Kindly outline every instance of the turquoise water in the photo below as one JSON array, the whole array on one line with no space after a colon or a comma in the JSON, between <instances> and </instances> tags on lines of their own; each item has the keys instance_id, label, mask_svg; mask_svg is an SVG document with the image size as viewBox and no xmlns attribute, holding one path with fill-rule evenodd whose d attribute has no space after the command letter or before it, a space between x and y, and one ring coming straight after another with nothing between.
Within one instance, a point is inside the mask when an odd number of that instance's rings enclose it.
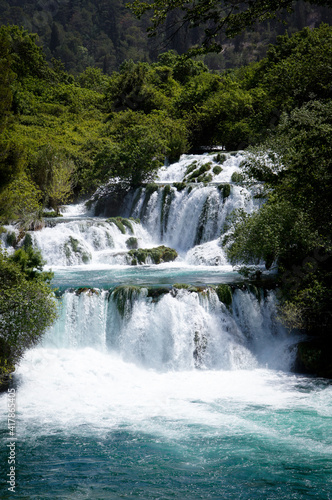
<instances>
[{"instance_id":1,"label":"turquoise water","mask_svg":"<svg viewBox=\"0 0 332 500\"><path fill-rule=\"evenodd\" d=\"M69 268L54 268L54 274L53 285L61 290L67 289L69 287L85 286L96 287L105 289L124 284L141 285L149 285L182 283L198 285L205 284L231 283L243 281L243 278L229 266L220 267L202 266L176 266L167 264L163 264L158 266L154 265L134 266L110 266L107 268L101 266L98 270L94 267L82 270L80 266Z\"/></svg>"},{"instance_id":2,"label":"turquoise water","mask_svg":"<svg viewBox=\"0 0 332 500\"><path fill-rule=\"evenodd\" d=\"M161 373L146 370L124 363L121 359L88 349L74 352L39 349L31 352L16 377L18 406L17 460L18 464L16 498L103 499L132 498L157 499L303 499L316 498L322 500L331 498L332 406L332 390L327 381L260 369L249 371L206 371ZM7 460L2 448L2 464ZM2 427L3 436L6 441L6 430Z\"/></svg>"}]
</instances>

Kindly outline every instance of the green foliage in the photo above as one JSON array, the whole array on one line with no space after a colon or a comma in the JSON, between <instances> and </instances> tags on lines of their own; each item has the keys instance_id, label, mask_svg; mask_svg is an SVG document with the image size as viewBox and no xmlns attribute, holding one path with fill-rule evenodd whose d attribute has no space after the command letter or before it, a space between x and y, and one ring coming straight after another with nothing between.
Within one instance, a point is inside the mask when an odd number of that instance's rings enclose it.
<instances>
[{"instance_id":1,"label":"green foliage","mask_svg":"<svg viewBox=\"0 0 332 500\"><path fill-rule=\"evenodd\" d=\"M127 248L131 250L132 249L138 249L138 242L137 238L133 237L131 237L126 240L126 244Z\"/></svg>"},{"instance_id":2,"label":"green foliage","mask_svg":"<svg viewBox=\"0 0 332 500\"><path fill-rule=\"evenodd\" d=\"M162 165L167 154L177 155L183 150L176 151L180 144L172 139L177 128L173 121L165 121L163 114L153 114L146 116L129 111L116 115L108 124L108 135L114 141L104 148L95 158L94 174L102 183L110 177L118 176L123 181L133 186L152 180L158 167ZM185 132L183 127L179 125L178 132L184 136ZM172 124L176 128L171 132ZM171 151L171 147L176 148Z\"/></svg>"},{"instance_id":3,"label":"green foliage","mask_svg":"<svg viewBox=\"0 0 332 500\"><path fill-rule=\"evenodd\" d=\"M215 175L219 175L217 174L221 173L222 169L219 165L215 166L213 168L213 172Z\"/></svg>"},{"instance_id":4,"label":"green foliage","mask_svg":"<svg viewBox=\"0 0 332 500\"><path fill-rule=\"evenodd\" d=\"M1 133L7 121L11 107L13 95L12 94L11 84L14 78L14 74L11 69L12 63L12 58L10 52L10 45L7 37L1 28L0 33L0 133ZM0 153L2 148L0 143Z\"/></svg>"},{"instance_id":5,"label":"green foliage","mask_svg":"<svg viewBox=\"0 0 332 500\"><path fill-rule=\"evenodd\" d=\"M41 212L41 208L39 201L41 194L34 184L25 173L21 173L20 175L4 188L0 193L0 221L3 223L19 222L24 227L28 228L38 221L40 218Z\"/></svg>"},{"instance_id":6,"label":"green foliage","mask_svg":"<svg viewBox=\"0 0 332 500\"><path fill-rule=\"evenodd\" d=\"M287 200L282 200L271 196L268 202L258 211L250 215L240 211L237 215L234 232L224 238L224 244L229 243L230 238L233 243L227 249L227 253L232 263L240 260L246 264L254 263L258 264L261 261L265 261L265 265L269 269L273 263L278 261L280 265L289 265L301 256L305 257L306 253L313 249L317 236L313 231L308 218L304 212L300 212Z\"/></svg>"},{"instance_id":7,"label":"green foliage","mask_svg":"<svg viewBox=\"0 0 332 500\"><path fill-rule=\"evenodd\" d=\"M0 26L0 38L7 40L8 51L11 56L11 67L15 74L20 78L30 76L35 76L44 79L44 78L49 79L53 76L46 61L42 48L36 44L37 35L30 33L26 30L17 26Z\"/></svg>"},{"instance_id":8,"label":"green foliage","mask_svg":"<svg viewBox=\"0 0 332 500\"><path fill-rule=\"evenodd\" d=\"M218 184L218 189L221 193L222 191L223 198L225 199L230 196L231 188L229 184L220 184L219 186Z\"/></svg>"},{"instance_id":9,"label":"green foliage","mask_svg":"<svg viewBox=\"0 0 332 500\"><path fill-rule=\"evenodd\" d=\"M77 79L80 85L84 88L103 94L106 90L107 86L109 82L109 78L102 72L100 68L88 67L79 75Z\"/></svg>"},{"instance_id":10,"label":"green foliage","mask_svg":"<svg viewBox=\"0 0 332 500\"><path fill-rule=\"evenodd\" d=\"M132 61L127 61L121 67L120 74L114 74L110 80L108 88L106 92L106 101L111 104L111 109L120 111L129 109L133 111L142 111L147 114L154 110L167 108L168 104L168 100L165 94L155 85L153 85L153 80L155 80L155 76L150 66L146 63L138 63L136 64Z\"/></svg>"},{"instance_id":11,"label":"green foliage","mask_svg":"<svg viewBox=\"0 0 332 500\"><path fill-rule=\"evenodd\" d=\"M173 185L177 190L178 191L180 192L184 190L187 186L188 185L184 182L177 182L173 183Z\"/></svg>"},{"instance_id":12,"label":"green foliage","mask_svg":"<svg viewBox=\"0 0 332 500\"><path fill-rule=\"evenodd\" d=\"M225 154L219 153L214 157L214 161L220 164L222 164L227 160L227 156Z\"/></svg>"},{"instance_id":13,"label":"green foliage","mask_svg":"<svg viewBox=\"0 0 332 500\"><path fill-rule=\"evenodd\" d=\"M267 201L260 210L251 215L239 214L233 232L229 233L224 240L229 258L234 262L240 261L245 263L265 261L267 269L274 263L278 265L283 301L282 316L289 326L300 326L308 331L314 331L319 324L320 331L325 332L330 328L329 313L332 299L329 284L332 275L330 258L331 246L331 189L331 161L332 115L331 101L313 101L302 106L283 116L274 138L270 140L257 151L259 161L251 160L244 166L244 172L250 177L254 176L266 184L266 191L270 192ZM271 153L266 155L265 150L274 152L279 161L271 162Z\"/></svg>"},{"instance_id":14,"label":"green foliage","mask_svg":"<svg viewBox=\"0 0 332 500\"><path fill-rule=\"evenodd\" d=\"M276 45L270 47L266 58L262 63L258 75L263 77L263 84L276 99L276 105L287 111L295 106L300 106L310 100L331 98L331 86L332 70L330 61L332 57L332 28L324 23L318 28L314 30L307 28L289 38L287 34L278 38Z\"/></svg>"},{"instance_id":15,"label":"green foliage","mask_svg":"<svg viewBox=\"0 0 332 500\"><path fill-rule=\"evenodd\" d=\"M0 135L0 190L12 181L21 173L24 168L25 162L25 155L24 151L22 147L18 142L3 138L3 140Z\"/></svg>"},{"instance_id":16,"label":"green foliage","mask_svg":"<svg viewBox=\"0 0 332 500\"><path fill-rule=\"evenodd\" d=\"M51 156L47 165L48 171L47 173L48 177L43 191L48 199L49 205L54 208L57 214L59 213L59 205L67 202L73 194L73 183L74 185L73 177L75 170L75 166L72 160L71 160L62 153L60 151L58 154L54 153ZM41 165L38 165L38 172L46 172L46 168L42 168Z\"/></svg>"},{"instance_id":17,"label":"green foliage","mask_svg":"<svg viewBox=\"0 0 332 500\"><path fill-rule=\"evenodd\" d=\"M16 247L15 246L17 242L17 238L15 232L8 232L6 236L6 241L7 245L14 247Z\"/></svg>"},{"instance_id":18,"label":"green foliage","mask_svg":"<svg viewBox=\"0 0 332 500\"><path fill-rule=\"evenodd\" d=\"M4 58L15 59L16 67L23 68L27 62L20 61L22 43L25 48L21 53L29 55L31 66L35 65L38 70L18 71L15 82L7 75L3 83L4 91L15 94L14 110L16 114L10 127L9 122L0 141L0 162L1 184L4 188L24 171L42 192L37 202L57 208L73 196L92 191L111 178L117 177L125 186L151 182L157 169L166 157L173 162L192 145L221 143L229 149L238 149L255 142L268 133L268 125L276 105L276 97L269 88L282 88L283 69L279 71L276 67L285 63L285 68L292 68L297 61L304 72L310 54L321 52L323 59L319 71L325 71L323 79L326 90L329 79L329 66L326 62L330 50L325 46L330 38L329 28L322 27L317 30L281 40L276 50L278 55L273 57L272 50L263 62L234 74L222 75L212 74L198 61L186 61L172 52L161 55L157 64L126 62L119 72L107 77L95 68L89 68L74 81L55 61L52 69L46 70L45 59L39 48L31 48L36 41L21 29L4 29ZM193 165L187 170L187 179L209 182L210 177L204 175L204 168ZM312 75L311 91L324 91ZM120 111L114 111L106 117L104 111L106 105ZM303 55L296 49L296 61L289 47L303 48ZM215 158L222 164L227 156L220 152ZM183 77L176 76L179 68L187 68ZM281 117L275 115L274 127ZM4 113L9 113L7 99ZM311 53L309 47L312 41L313 46ZM294 96L298 94L295 86Z\"/></svg>"},{"instance_id":19,"label":"green foliage","mask_svg":"<svg viewBox=\"0 0 332 500\"><path fill-rule=\"evenodd\" d=\"M0 375L7 374L13 370L24 354L26 350L37 344L48 327L52 324L56 317L56 305L53 293L49 285L50 274L39 271L41 264L40 254L30 251L18 250L11 258L0 252Z\"/></svg>"},{"instance_id":20,"label":"green foliage","mask_svg":"<svg viewBox=\"0 0 332 500\"><path fill-rule=\"evenodd\" d=\"M32 280L38 278L38 280L45 281L49 283L53 277L53 273L43 271L43 267L45 263L39 250L33 250L32 244L31 237L28 233L25 237L22 248L16 250L8 259L11 262L15 262L19 267L27 280Z\"/></svg>"},{"instance_id":21,"label":"green foliage","mask_svg":"<svg viewBox=\"0 0 332 500\"><path fill-rule=\"evenodd\" d=\"M233 172L232 176L231 177L231 181L235 183L240 183L244 180L244 176L241 173L237 172Z\"/></svg>"}]
</instances>

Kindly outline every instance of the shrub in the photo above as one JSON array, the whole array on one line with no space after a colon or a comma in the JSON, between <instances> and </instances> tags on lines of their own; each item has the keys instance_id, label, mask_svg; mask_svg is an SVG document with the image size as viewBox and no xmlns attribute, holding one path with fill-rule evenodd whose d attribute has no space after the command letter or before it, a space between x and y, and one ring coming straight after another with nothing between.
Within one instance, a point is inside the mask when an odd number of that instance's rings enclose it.
<instances>
[{"instance_id":1,"label":"shrub","mask_svg":"<svg viewBox=\"0 0 332 500\"><path fill-rule=\"evenodd\" d=\"M231 181L235 183L241 183L244 179L244 178L243 174L242 174L238 172L233 172L232 176L231 177Z\"/></svg>"},{"instance_id":2,"label":"shrub","mask_svg":"<svg viewBox=\"0 0 332 500\"><path fill-rule=\"evenodd\" d=\"M217 175L222 171L222 169L219 165L215 165L217 166L213 167L213 172L216 176Z\"/></svg>"}]
</instances>

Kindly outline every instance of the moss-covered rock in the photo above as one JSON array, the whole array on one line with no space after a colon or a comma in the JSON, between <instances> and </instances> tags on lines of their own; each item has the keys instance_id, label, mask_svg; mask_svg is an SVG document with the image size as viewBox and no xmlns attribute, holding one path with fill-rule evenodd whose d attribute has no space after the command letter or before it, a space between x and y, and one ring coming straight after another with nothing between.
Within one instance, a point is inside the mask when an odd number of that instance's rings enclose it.
<instances>
[{"instance_id":1,"label":"moss-covered rock","mask_svg":"<svg viewBox=\"0 0 332 500\"><path fill-rule=\"evenodd\" d=\"M148 183L150 184L147 184L145 188L146 192L147 193L151 196L154 192L158 190L159 186L157 184L153 183Z\"/></svg>"},{"instance_id":2,"label":"moss-covered rock","mask_svg":"<svg viewBox=\"0 0 332 500\"><path fill-rule=\"evenodd\" d=\"M215 290L217 294L219 301L225 304L225 306L229 308L231 306L232 302L232 291L230 286L225 284L221 284L217 286L216 286Z\"/></svg>"},{"instance_id":3,"label":"moss-covered rock","mask_svg":"<svg viewBox=\"0 0 332 500\"><path fill-rule=\"evenodd\" d=\"M193 356L195 361L195 366L196 368L200 368L202 367L204 355L206 350L208 341L207 342L207 337L199 331L195 331L194 336L194 342L195 348L193 352Z\"/></svg>"},{"instance_id":4,"label":"moss-covered rock","mask_svg":"<svg viewBox=\"0 0 332 500\"><path fill-rule=\"evenodd\" d=\"M157 300L162 296L170 292L170 288L162 287L149 287L147 297L151 297L152 298L156 301Z\"/></svg>"},{"instance_id":5,"label":"moss-covered rock","mask_svg":"<svg viewBox=\"0 0 332 500\"><path fill-rule=\"evenodd\" d=\"M241 183L244 179L244 178L243 174L240 173L235 171L235 173L234 171L231 177L231 181L235 183Z\"/></svg>"},{"instance_id":6,"label":"moss-covered rock","mask_svg":"<svg viewBox=\"0 0 332 500\"><path fill-rule=\"evenodd\" d=\"M213 173L216 175L218 175L223 169L218 165L217 165L213 167Z\"/></svg>"},{"instance_id":7,"label":"moss-covered rock","mask_svg":"<svg viewBox=\"0 0 332 500\"><path fill-rule=\"evenodd\" d=\"M134 233L133 228L131 221L125 218L122 218L122 224L128 229L131 234L133 234Z\"/></svg>"},{"instance_id":8,"label":"moss-covered rock","mask_svg":"<svg viewBox=\"0 0 332 500\"><path fill-rule=\"evenodd\" d=\"M218 189L222 194L224 199L225 199L230 195L231 189L230 185L228 184L220 184L219 186L218 184Z\"/></svg>"},{"instance_id":9,"label":"moss-covered rock","mask_svg":"<svg viewBox=\"0 0 332 500\"><path fill-rule=\"evenodd\" d=\"M79 296L80 295L83 293L85 293L90 296L96 295L98 296L100 295L100 291L96 289L87 287L82 287L75 290L75 294Z\"/></svg>"},{"instance_id":10,"label":"moss-covered rock","mask_svg":"<svg viewBox=\"0 0 332 500\"><path fill-rule=\"evenodd\" d=\"M196 160L194 161L187 167L185 175L187 176L188 175L195 170L196 170L197 166L197 162Z\"/></svg>"},{"instance_id":11,"label":"moss-covered rock","mask_svg":"<svg viewBox=\"0 0 332 500\"><path fill-rule=\"evenodd\" d=\"M181 192L183 190L187 187L187 184L184 182L176 182L172 184L174 185L173 186L177 189L177 191Z\"/></svg>"},{"instance_id":12,"label":"moss-covered rock","mask_svg":"<svg viewBox=\"0 0 332 500\"><path fill-rule=\"evenodd\" d=\"M163 232L167 230L167 228L169 213L170 208L174 193L170 185L166 185L163 190L162 195L162 201L160 217L161 229L161 234L163 234Z\"/></svg>"},{"instance_id":13,"label":"moss-covered rock","mask_svg":"<svg viewBox=\"0 0 332 500\"><path fill-rule=\"evenodd\" d=\"M134 233L132 224L130 220L122 217L112 217L108 219L107 220L108 223L116 225L121 232L123 234L127 234L127 228L132 235Z\"/></svg>"},{"instance_id":14,"label":"moss-covered rock","mask_svg":"<svg viewBox=\"0 0 332 500\"><path fill-rule=\"evenodd\" d=\"M133 249L129 251L129 255L132 259L131 264L136 265L137 263L141 264L145 264L150 257L152 263L157 264L164 262L170 262L175 260L178 255L175 249L173 249L163 245L161 246L149 249Z\"/></svg>"},{"instance_id":15,"label":"moss-covered rock","mask_svg":"<svg viewBox=\"0 0 332 500\"><path fill-rule=\"evenodd\" d=\"M137 238L133 237L130 237L130 238L126 240L126 245L128 249L138 249L138 242Z\"/></svg>"},{"instance_id":16,"label":"moss-covered rock","mask_svg":"<svg viewBox=\"0 0 332 500\"><path fill-rule=\"evenodd\" d=\"M208 162L195 170L187 177L187 181L192 181L205 182L201 179L203 179L205 173L211 169L212 162ZM212 175L211 178L212 180ZM208 182L210 181L205 181Z\"/></svg>"},{"instance_id":17,"label":"moss-covered rock","mask_svg":"<svg viewBox=\"0 0 332 500\"><path fill-rule=\"evenodd\" d=\"M173 289L180 290L180 289L184 289L190 292L197 292L197 293L201 291L201 289L195 286L190 284L180 283L177 283L173 284Z\"/></svg>"},{"instance_id":18,"label":"moss-covered rock","mask_svg":"<svg viewBox=\"0 0 332 500\"><path fill-rule=\"evenodd\" d=\"M80 255L83 263L86 264L90 261L91 257L91 255L85 251L82 247L80 241L75 238L71 236L69 236L69 240L65 243L64 248L65 255L68 261L69 261L72 254L72 253Z\"/></svg>"},{"instance_id":19,"label":"moss-covered rock","mask_svg":"<svg viewBox=\"0 0 332 500\"><path fill-rule=\"evenodd\" d=\"M53 210L54 211L45 211L42 213L42 217L45 218L54 218L63 217L63 214L57 212Z\"/></svg>"},{"instance_id":20,"label":"moss-covered rock","mask_svg":"<svg viewBox=\"0 0 332 500\"><path fill-rule=\"evenodd\" d=\"M114 217L107 219L107 221L108 223L116 225L121 232L122 234L126 234L126 231L125 226L124 226L120 217Z\"/></svg>"},{"instance_id":21,"label":"moss-covered rock","mask_svg":"<svg viewBox=\"0 0 332 500\"><path fill-rule=\"evenodd\" d=\"M222 164L226 161L227 157L226 155L222 153L218 153L214 158L214 161L220 164Z\"/></svg>"},{"instance_id":22,"label":"moss-covered rock","mask_svg":"<svg viewBox=\"0 0 332 500\"><path fill-rule=\"evenodd\" d=\"M108 299L113 300L120 315L123 317L131 313L134 304L137 299L141 293L141 288L137 286L132 286L122 285L115 288Z\"/></svg>"}]
</instances>

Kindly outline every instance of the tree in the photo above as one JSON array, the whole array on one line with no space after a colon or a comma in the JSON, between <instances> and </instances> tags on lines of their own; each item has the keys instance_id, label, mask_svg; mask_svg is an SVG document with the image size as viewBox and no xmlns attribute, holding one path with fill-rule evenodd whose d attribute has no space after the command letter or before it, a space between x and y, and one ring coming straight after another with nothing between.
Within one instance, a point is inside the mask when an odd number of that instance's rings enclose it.
<instances>
[{"instance_id":1,"label":"tree","mask_svg":"<svg viewBox=\"0 0 332 500\"><path fill-rule=\"evenodd\" d=\"M73 192L75 167L74 163L67 155L64 151L55 149L54 147L48 144L40 148L39 152L31 163L30 167L33 179L39 187L42 192L43 205L50 206L58 212L60 204L66 203L70 198Z\"/></svg>"},{"instance_id":2,"label":"tree","mask_svg":"<svg viewBox=\"0 0 332 500\"><path fill-rule=\"evenodd\" d=\"M156 171L162 164L167 150L165 141L159 132L144 126L136 125L126 130L123 139L104 148L101 152L96 155L95 162L95 171L102 180L107 181L111 177L119 177L121 181L132 186L136 186L142 183L151 181Z\"/></svg>"},{"instance_id":3,"label":"tree","mask_svg":"<svg viewBox=\"0 0 332 500\"><path fill-rule=\"evenodd\" d=\"M200 0L183 2L176 0L169 2L165 0L155 0L150 3L140 0L134 0L130 8L139 19L145 12L152 12L151 25L148 29L149 36L155 36L163 25L168 24L168 32L166 36L170 39L177 35L179 31L205 26L205 35L200 48L191 49L191 54L221 50L221 45L215 41L217 35L222 32L230 39L246 29L253 27L255 23L274 18L285 9L291 12L293 5L293 0ZM330 5L330 0L305 0L316 5ZM171 27L168 21L169 15L176 12L175 20Z\"/></svg>"},{"instance_id":4,"label":"tree","mask_svg":"<svg viewBox=\"0 0 332 500\"><path fill-rule=\"evenodd\" d=\"M16 365L22 358L26 350L36 345L49 326L53 323L56 317L56 305L54 296L49 283L51 275L38 270L43 263L39 254L34 252L31 248L26 252L22 249L10 257L0 251L0 381L14 370Z\"/></svg>"},{"instance_id":5,"label":"tree","mask_svg":"<svg viewBox=\"0 0 332 500\"><path fill-rule=\"evenodd\" d=\"M332 251L331 236L332 224L330 215L332 211L331 195L332 189L332 101L312 101L288 114L284 114L273 138L255 150L252 158L245 165L244 170L250 179L255 178L264 183L268 199L261 209L251 215L241 214L235 219L233 230L224 238L227 254L233 263L256 263L263 260L269 269L274 262L278 267L278 279L281 286L283 317L289 325L304 328L311 333L330 333L332 326L331 310L332 298L330 283L332 279ZM275 158L279 159L276 167Z\"/></svg>"},{"instance_id":6,"label":"tree","mask_svg":"<svg viewBox=\"0 0 332 500\"><path fill-rule=\"evenodd\" d=\"M41 207L39 201L41 197L41 193L29 178L25 172L22 172L0 192L0 222L4 223L19 222L22 227L29 228L39 219Z\"/></svg>"},{"instance_id":7,"label":"tree","mask_svg":"<svg viewBox=\"0 0 332 500\"><path fill-rule=\"evenodd\" d=\"M0 133L2 132L6 124L6 120L8 115L10 111L12 100L12 95L11 84L13 80L14 75L11 70L12 58L10 54L10 50L9 43L4 33L0 32ZM0 152L2 149L0 145Z\"/></svg>"},{"instance_id":8,"label":"tree","mask_svg":"<svg viewBox=\"0 0 332 500\"><path fill-rule=\"evenodd\" d=\"M30 33L26 30L17 26L0 26L0 36L7 40L9 53L12 59L12 69L19 79L29 76L35 76L42 78L49 79L54 76L47 63L43 51L43 49L36 44L37 35Z\"/></svg>"},{"instance_id":9,"label":"tree","mask_svg":"<svg viewBox=\"0 0 332 500\"><path fill-rule=\"evenodd\" d=\"M72 196L74 183L73 175L75 170L75 166L73 162L68 158L62 157L64 158L58 157L57 159L58 161L52 173L52 178L50 186L48 192L50 201L50 205L59 213L60 204L66 203L70 198Z\"/></svg>"}]
</instances>

